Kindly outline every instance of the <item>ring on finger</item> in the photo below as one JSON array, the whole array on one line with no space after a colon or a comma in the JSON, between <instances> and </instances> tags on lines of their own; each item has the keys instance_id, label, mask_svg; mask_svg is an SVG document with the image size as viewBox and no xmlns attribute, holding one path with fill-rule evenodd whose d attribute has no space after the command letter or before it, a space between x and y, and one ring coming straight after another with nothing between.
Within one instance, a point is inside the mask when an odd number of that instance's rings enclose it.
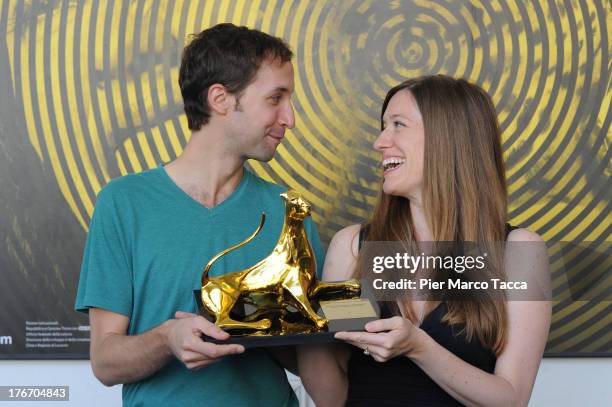
<instances>
[{"instance_id":1,"label":"ring on finger","mask_svg":"<svg viewBox=\"0 0 612 407\"><path fill-rule=\"evenodd\" d=\"M370 352L367 345L366 345L363 351L364 355L368 355L369 357L370 353Z\"/></svg>"}]
</instances>

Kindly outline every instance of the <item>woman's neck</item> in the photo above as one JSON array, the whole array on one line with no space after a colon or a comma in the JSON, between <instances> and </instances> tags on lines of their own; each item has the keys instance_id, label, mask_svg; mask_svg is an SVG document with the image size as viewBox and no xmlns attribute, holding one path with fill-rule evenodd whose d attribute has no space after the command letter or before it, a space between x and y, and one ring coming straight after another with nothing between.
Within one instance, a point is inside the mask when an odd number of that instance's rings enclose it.
<instances>
[{"instance_id":1,"label":"woman's neck","mask_svg":"<svg viewBox=\"0 0 612 407\"><path fill-rule=\"evenodd\" d=\"M433 241L433 237L434 238L427 220L425 212L420 202L414 200L410 200L410 208L413 225L416 236L415 237L417 241Z\"/></svg>"}]
</instances>

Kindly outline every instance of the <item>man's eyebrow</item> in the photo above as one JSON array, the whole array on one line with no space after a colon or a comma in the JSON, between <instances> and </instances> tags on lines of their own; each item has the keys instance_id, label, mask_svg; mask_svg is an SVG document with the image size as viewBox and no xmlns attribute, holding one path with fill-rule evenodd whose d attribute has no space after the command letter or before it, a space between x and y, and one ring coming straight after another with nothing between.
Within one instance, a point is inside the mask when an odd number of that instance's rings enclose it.
<instances>
[{"instance_id":1,"label":"man's eyebrow","mask_svg":"<svg viewBox=\"0 0 612 407\"><path fill-rule=\"evenodd\" d=\"M278 92L285 93L290 93L293 91L288 88L284 87L280 86L282 87L278 87L272 90L270 93L274 93Z\"/></svg>"}]
</instances>

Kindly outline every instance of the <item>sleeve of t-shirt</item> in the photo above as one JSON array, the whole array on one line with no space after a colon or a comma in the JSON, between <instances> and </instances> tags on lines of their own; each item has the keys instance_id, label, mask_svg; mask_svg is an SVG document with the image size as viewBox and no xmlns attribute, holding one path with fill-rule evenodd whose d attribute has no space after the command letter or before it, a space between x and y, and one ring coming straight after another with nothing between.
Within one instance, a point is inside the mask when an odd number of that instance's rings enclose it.
<instances>
[{"instance_id":1,"label":"sleeve of t-shirt","mask_svg":"<svg viewBox=\"0 0 612 407\"><path fill-rule=\"evenodd\" d=\"M124 233L125 227L120 221L117 203L112 193L106 193L104 189L98 196L86 243L81 270L75 306L75 310L87 313L90 308L100 308L131 317L133 305L133 288L131 267L128 252L126 234Z\"/></svg>"},{"instance_id":2,"label":"sleeve of t-shirt","mask_svg":"<svg viewBox=\"0 0 612 407\"><path fill-rule=\"evenodd\" d=\"M306 231L316 258L317 270L317 276L319 280L322 278L322 274L325 256L325 251L321 243L317 227L314 221L310 218L308 218L305 223Z\"/></svg>"}]
</instances>

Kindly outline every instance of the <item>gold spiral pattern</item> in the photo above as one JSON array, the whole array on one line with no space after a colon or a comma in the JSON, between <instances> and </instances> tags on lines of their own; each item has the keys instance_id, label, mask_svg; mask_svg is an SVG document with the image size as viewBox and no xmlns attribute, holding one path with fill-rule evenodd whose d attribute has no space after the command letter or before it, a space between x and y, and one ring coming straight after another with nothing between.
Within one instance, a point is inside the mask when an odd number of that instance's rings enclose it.
<instances>
[{"instance_id":1,"label":"gold spiral pattern","mask_svg":"<svg viewBox=\"0 0 612 407\"><path fill-rule=\"evenodd\" d=\"M152 168L178 157L189 136L177 82L180 53L189 36L222 21L245 25L285 38L295 51L296 81L296 125L280 146L275 160L267 164L249 163L258 175L300 190L312 204L325 241L341 227L367 218L375 201L380 181L379 159L370 146L378 134L379 109L386 90L407 78L430 73L442 73L476 82L490 93L497 107L502 130L510 195L510 222L538 231L547 241L588 242L579 245L559 244L550 246L555 307L548 349L550 353L608 354L612 353L612 276L610 262L611 221L610 86L610 3L584 0L547 2L499 1L275 1L179 1L157 0L130 2L59 1L51 5L34 2L3 1L0 8L9 16L4 24L14 93L23 106L29 140L46 169L52 172L70 210L85 229L89 223L97 192L113 177Z\"/></svg>"}]
</instances>

